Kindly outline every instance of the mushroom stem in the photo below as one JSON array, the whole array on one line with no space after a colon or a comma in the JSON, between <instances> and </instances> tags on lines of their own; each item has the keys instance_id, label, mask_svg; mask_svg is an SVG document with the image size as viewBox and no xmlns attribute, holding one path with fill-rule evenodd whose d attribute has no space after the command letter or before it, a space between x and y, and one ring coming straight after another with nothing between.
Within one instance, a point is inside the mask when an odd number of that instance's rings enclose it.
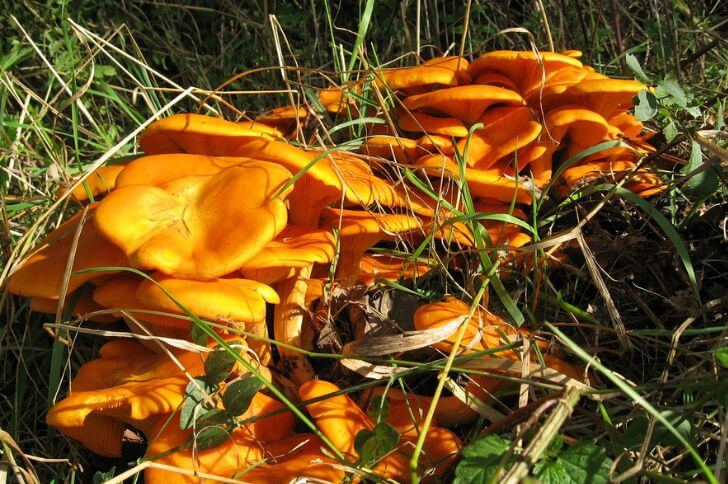
<instances>
[{"instance_id":1,"label":"mushroom stem","mask_svg":"<svg viewBox=\"0 0 728 484\"><path fill-rule=\"evenodd\" d=\"M305 308L305 298L313 266L310 265L296 270L294 276L280 282L277 288L282 300L274 308L274 335L277 342L296 347L302 347L301 335ZM279 346L278 349L282 364L284 370L296 384L302 384L313 379L314 373L306 356L288 347Z\"/></svg>"}]
</instances>

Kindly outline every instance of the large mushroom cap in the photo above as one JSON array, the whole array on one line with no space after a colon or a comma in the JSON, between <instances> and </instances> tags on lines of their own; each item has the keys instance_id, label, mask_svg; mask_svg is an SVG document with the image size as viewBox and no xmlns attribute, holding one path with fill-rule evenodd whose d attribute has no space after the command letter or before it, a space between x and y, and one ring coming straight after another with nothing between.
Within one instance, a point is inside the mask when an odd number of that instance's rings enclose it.
<instances>
[{"instance_id":1,"label":"large mushroom cap","mask_svg":"<svg viewBox=\"0 0 728 484\"><path fill-rule=\"evenodd\" d=\"M250 323L264 321L266 314L266 303L278 304L279 298L275 291L269 286L252 280L232 278L222 278L205 281L178 279L160 274L154 274L155 283L145 279L137 289L136 296L139 301L146 306L177 314L185 314L166 293L168 293L194 314L205 319Z\"/></svg>"},{"instance_id":2,"label":"large mushroom cap","mask_svg":"<svg viewBox=\"0 0 728 484\"><path fill-rule=\"evenodd\" d=\"M313 264L326 264L334 258L336 243L334 236L330 231L320 230L292 225L288 225L275 240L265 246L263 250L241 268L241 273L247 278L259 281L269 285L294 276L297 269L307 267Z\"/></svg>"},{"instance_id":3,"label":"large mushroom cap","mask_svg":"<svg viewBox=\"0 0 728 484\"><path fill-rule=\"evenodd\" d=\"M83 211L72 217L46 236L35 251L18 266L9 276L8 289L11 293L28 297L36 297L57 300L60 296L67 264L72 250L76 232L81 222ZM126 266L128 262L123 252L100 235L95 226L93 221L90 217L84 223L79 236L66 292L71 293L86 282L110 273L112 271L91 272L80 274L72 274L75 272L93 268ZM88 214L95 217L98 205L89 206Z\"/></svg>"},{"instance_id":4,"label":"large mushroom cap","mask_svg":"<svg viewBox=\"0 0 728 484\"><path fill-rule=\"evenodd\" d=\"M522 97L516 92L498 87L485 85L468 85L444 89L409 97L404 100L404 107L412 111L422 111L429 114L444 114L461 120L467 123L476 123L488 108L494 105L518 106L524 104Z\"/></svg>"},{"instance_id":5,"label":"large mushroom cap","mask_svg":"<svg viewBox=\"0 0 728 484\"><path fill-rule=\"evenodd\" d=\"M563 104L576 104L584 106L594 111L607 119L626 111L633 106L632 100L640 90L645 89L645 85L637 81L632 80L612 79L594 79L584 80L569 87L561 98ZM556 99L552 98L551 103L556 107Z\"/></svg>"},{"instance_id":6,"label":"large mushroom cap","mask_svg":"<svg viewBox=\"0 0 728 484\"><path fill-rule=\"evenodd\" d=\"M194 114L177 114L162 119L150 125L140 136L140 145L146 154L185 153L216 155L234 155L241 145L252 139L259 138L265 138L269 139L281 137L281 133L276 129L261 123L251 122L231 122L216 117Z\"/></svg>"},{"instance_id":7,"label":"large mushroom cap","mask_svg":"<svg viewBox=\"0 0 728 484\"><path fill-rule=\"evenodd\" d=\"M570 67L581 69L583 65L576 58L561 54L550 52L516 51L493 51L482 55L471 64L469 74L475 79L485 73L492 72L501 74L513 82L518 87L518 92L524 96L536 86L540 85L543 79L549 77L559 70Z\"/></svg>"},{"instance_id":8,"label":"large mushroom cap","mask_svg":"<svg viewBox=\"0 0 728 484\"><path fill-rule=\"evenodd\" d=\"M134 266L146 269L153 269L180 277L213 278L235 271L256 254L285 227L287 216L285 202L280 198L274 198L291 176L282 166L264 162L252 162L228 168L215 175L183 177L157 186L133 185L118 188L100 203L95 218L96 226L101 234L124 251Z\"/></svg>"},{"instance_id":9,"label":"large mushroom cap","mask_svg":"<svg viewBox=\"0 0 728 484\"><path fill-rule=\"evenodd\" d=\"M118 177L116 183L117 188L132 185L148 185L157 186L183 177L196 176L214 175L232 166L245 164L256 160L246 157L227 157L182 153L165 154L145 156L137 159L128 164Z\"/></svg>"}]
</instances>

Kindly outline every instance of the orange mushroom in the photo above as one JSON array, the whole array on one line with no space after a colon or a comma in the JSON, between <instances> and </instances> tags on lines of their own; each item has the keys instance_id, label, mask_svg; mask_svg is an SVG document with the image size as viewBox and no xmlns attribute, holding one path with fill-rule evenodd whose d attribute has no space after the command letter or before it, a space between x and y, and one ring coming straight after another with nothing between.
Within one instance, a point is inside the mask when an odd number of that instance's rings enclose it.
<instances>
[{"instance_id":1,"label":"orange mushroom","mask_svg":"<svg viewBox=\"0 0 728 484\"><path fill-rule=\"evenodd\" d=\"M125 168L125 164L112 164L114 165L103 166L98 168L86 178L83 184L75 188L71 193L71 197L78 202L84 202L89 200L89 194L95 198L110 192L115 188L116 180L119 173ZM68 190L64 189L60 189L57 193L57 197L62 195Z\"/></svg>"},{"instance_id":2,"label":"orange mushroom","mask_svg":"<svg viewBox=\"0 0 728 484\"><path fill-rule=\"evenodd\" d=\"M120 457L122 438L126 424L138 428L149 436L157 415L173 413L185 399L185 388L189 382L188 375L199 375L203 373L204 355L187 351L173 350L176 362L164 354L155 354L139 344L121 340L108 343L100 350L100 358L89 362L80 368L72 382L69 395L51 408L46 417L47 423L83 444L97 454L112 457ZM259 371L270 377L265 368L259 367ZM247 353L241 352L244 358Z\"/></svg>"},{"instance_id":3,"label":"orange mushroom","mask_svg":"<svg viewBox=\"0 0 728 484\"><path fill-rule=\"evenodd\" d=\"M408 97L404 101L404 107L412 111L419 111L428 114L442 114L459 119L470 124L477 122L483 115L488 108L495 105L520 106L524 104L522 97L516 92L495 86L481 85L467 85L438 90L432 92Z\"/></svg>"},{"instance_id":4,"label":"orange mushroom","mask_svg":"<svg viewBox=\"0 0 728 484\"><path fill-rule=\"evenodd\" d=\"M325 225L338 230L338 235L340 242L340 249L338 257L336 278L342 285L348 286L356 282L359 271L359 263L364 253L379 241L417 230L420 226L418 219L412 216L403 214L383 214L349 210L326 209L321 213Z\"/></svg>"},{"instance_id":5,"label":"orange mushroom","mask_svg":"<svg viewBox=\"0 0 728 484\"><path fill-rule=\"evenodd\" d=\"M47 235L10 275L8 281L8 289L11 293L23 296L58 300L60 296L69 258L72 253L76 233L84 212L80 212L69 219ZM101 236L94 224L98 204L93 204L88 207L88 217L84 220L75 250L67 288L69 294L86 282L114 272L115 271L102 271L73 274L80 271L97 268L127 266L127 258L121 250Z\"/></svg>"},{"instance_id":6,"label":"orange mushroom","mask_svg":"<svg viewBox=\"0 0 728 484\"><path fill-rule=\"evenodd\" d=\"M120 187L98 204L95 219L96 228L104 237L122 249L135 267L157 270L180 277L214 278L237 270L280 232L286 224L287 212L284 200L287 192L279 198L274 197L291 176L287 170L275 164L263 162L250 162L243 165L229 167L215 175L182 177L159 185L132 185Z\"/></svg>"},{"instance_id":7,"label":"orange mushroom","mask_svg":"<svg viewBox=\"0 0 728 484\"><path fill-rule=\"evenodd\" d=\"M193 114L176 114L157 121L145 129L140 136L140 145L146 154L185 153L229 155L248 141L258 138L272 139L282 137L281 133L276 129L261 123L251 122L231 122L216 117Z\"/></svg>"}]
</instances>

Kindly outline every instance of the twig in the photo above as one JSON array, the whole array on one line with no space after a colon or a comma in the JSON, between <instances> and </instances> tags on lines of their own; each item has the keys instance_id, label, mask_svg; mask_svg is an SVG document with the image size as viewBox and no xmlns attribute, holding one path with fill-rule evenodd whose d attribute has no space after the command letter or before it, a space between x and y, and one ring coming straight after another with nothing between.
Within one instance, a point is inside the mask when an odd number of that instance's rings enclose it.
<instances>
[{"instance_id":1,"label":"twig","mask_svg":"<svg viewBox=\"0 0 728 484\"><path fill-rule=\"evenodd\" d=\"M556 407L542 427L519 458L519 460L506 474L500 481L505 484L515 484L519 482L528 474L530 466L537 462L555 437L564 423L570 416L574 407L581 397L580 389L572 386L567 386L565 390L562 398L560 398Z\"/></svg>"}]
</instances>

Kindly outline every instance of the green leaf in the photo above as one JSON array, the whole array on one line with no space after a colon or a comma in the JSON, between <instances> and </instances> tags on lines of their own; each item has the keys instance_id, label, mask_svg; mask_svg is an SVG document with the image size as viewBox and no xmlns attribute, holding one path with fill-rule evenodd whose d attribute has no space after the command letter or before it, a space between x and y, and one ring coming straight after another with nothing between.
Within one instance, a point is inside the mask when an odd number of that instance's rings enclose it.
<instances>
[{"instance_id":1,"label":"green leaf","mask_svg":"<svg viewBox=\"0 0 728 484\"><path fill-rule=\"evenodd\" d=\"M211 385L215 385L222 381L224 381L230 374L235 365L236 360L235 355L218 346L207 357L204 363L204 366L206 379Z\"/></svg>"},{"instance_id":2,"label":"green leaf","mask_svg":"<svg viewBox=\"0 0 728 484\"><path fill-rule=\"evenodd\" d=\"M197 324L192 324L190 331L190 336L192 341L196 344L200 346L207 346L208 340L208 336L204 330Z\"/></svg>"},{"instance_id":3,"label":"green leaf","mask_svg":"<svg viewBox=\"0 0 728 484\"><path fill-rule=\"evenodd\" d=\"M196 445L198 450L203 450L213 448L223 444L230 438L229 432L220 426L210 426L202 429L196 434L195 439Z\"/></svg>"},{"instance_id":4,"label":"green leaf","mask_svg":"<svg viewBox=\"0 0 728 484\"><path fill-rule=\"evenodd\" d=\"M624 435L624 443L627 448L634 448L642 445L647 433L649 422L647 416L640 416L629 423ZM688 416L669 410L659 412L679 433L684 439L694 445L693 432L693 426ZM661 423L656 422L651 439L651 443L668 446L677 446L681 445L678 439L667 430Z\"/></svg>"},{"instance_id":5,"label":"green leaf","mask_svg":"<svg viewBox=\"0 0 728 484\"><path fill-rule=\"evenodd\" d=\"M383 421L388 417L389 413L388 401L385 395L377 395L372 398L368 407L368 412L371 417L377 422Z\"/></svg>"},{"instance_id":6,"label":"green leaf","mask_svg":"<svg viewBox=\"0 0 728 484\"><path fill-rule=\"evenodd\" d=\"M93 476L93 484L101 484L106 482L114 477L115 477L115 466L113 466L107 471L97 471Z\"/></svg>"},{"instance_id":7,"label":"green leaf","mask_svg":"<svg viewBox=\"0 0 728 484\"><path fill-rule=\"evenodd\" d=\"M644 72L639 62L635 56L629 53L627 53L625 57L626 64L634 73L638 80L645 83L649 82L649 78L647 76Z\"/></svg>"},{"instance_id":8,"label":"green leaf","mask_svg":"<svg viewBox=\"0 0 728 484\"><path fill-rule=\"evenodd\" d=\"M678 133L677 127L674 121L671 120L663 127L662 132L667 142L670 142L674 140Z\"/></svg>"},{"instance_id":9,"label":"green leaf","mask_svg":"<svg viewBox=\"0 0 728 484\"><path fill-rule=\"evenodd\" d=\"M655 96L660 99L663 104L668 106L674 104L683 108L687 107L688 98L685 92L675 79L667 78L659 83L655 91Z\"/></svg>"},{"instance_id":10,"label":"green leaf","mask_svg":"<svg viewBox=\"0 0 728 484\"><path fill-rule=\"evenodd\" d=\"M359 455L359 462L365 464L370 464L376 462L395 448L399 442L400 434L394 427L389 424L384 422L380 422L371 430L363 429L356 435L354 445L356 451Z\"/></svg>"},{"instance_id":11,"label":"green leaf","mask_svg":"<svg viewBox=\"0 0 728 484\"><path fill-rule=\"evenodd\" d=\"M640 121L646 121L651 119L658 113L657 104L657 99L652 93L645 89L639 91L637 97L638 101L634 109L636 119Z\"/></svg>"},{"instance_id":12,"label":"green leaf","mask_svg":"<svg viewBox=\"0 0 728 484\"><path fill-rule=\"evenodd\" d=\"M204 379L198 377L189 382L185 390L185 399L180 410L180 427L183 429L191 428L195 422L200 411L196 408L203 403L208 393L209 395L213 391Z\"/></svg>"},{"instance_id":13,"label":"green leaf","mask_svg":"<svg viewBox=\"0 0 728 484\"><path fill-rule=\"evenodd\" d=\"M719 181L713 168L710 167L695 175L688 179L684 186L684 190L688 193L700 199L706 198L716 191L719 187ZM703 159L701 147L695 140L691 145L691 152L688 164L682 168L681 172L686 174L690 173L699 168L703 165Z\"/></svg>"},{"instance_id":14,"label":"green leaf","mask_svg":"<svg viewBox=\"0 0 728 484\"><path fill-rule=\"evenodd\" d=\"M589 441L578 443L566 449L559 457L552 461L537 464L534 468L534 474L545 484L588 484L609 483L609 472L612 462L605 454L605 449Z\"/></svg>"},{"instance_id":15,"label":"green leaf","mask_svg":"<svg viewBox=\"0 0 728 484\"><path fill-rule=\"evenodd\" d=\"M231 416L229 412L225 410L217 408L213 408L198 417L196 422L198 426L202 426L221 425L226 424L231 422Z\"/></svg>"},{"instance_id":16,"label":"green leaf","mask_svg":"<svg viewBox=\"0 0 728 484\"><path fill-rule=\"evenodd\" d=\"M249 376L239 380L237 380L227 385L222 396L222 400L224 408L233 415L238 416L243 414L249 407L255 394L261 389L263 385L258 379L253 376Z\"/></svg>"},{"instance_id":17,"label":"green leaf","mask_svg":"<svg viewBox=\"0 0 728 484\"><path fill-rule=\"evenodd\" d=\"M498 435L492 434L475 442L463 450L462 455L462 460L458 465L455 471L455 477L454 484L481 484L490 483L499 467L504 454L508 451L510 444L508 441Z\"/></svg>"},{"instance_id":18,"label":"green leaf","mask_svg":"<svg viewBox=\"0 0 728 484\"><path fill-rule=\"evenodd\" d=\"M716 360L717 360L719 364L726 368L728 368L728 346L724 346L722 347L717 349L715 353Z\"/></svg>"}]
</instances>

